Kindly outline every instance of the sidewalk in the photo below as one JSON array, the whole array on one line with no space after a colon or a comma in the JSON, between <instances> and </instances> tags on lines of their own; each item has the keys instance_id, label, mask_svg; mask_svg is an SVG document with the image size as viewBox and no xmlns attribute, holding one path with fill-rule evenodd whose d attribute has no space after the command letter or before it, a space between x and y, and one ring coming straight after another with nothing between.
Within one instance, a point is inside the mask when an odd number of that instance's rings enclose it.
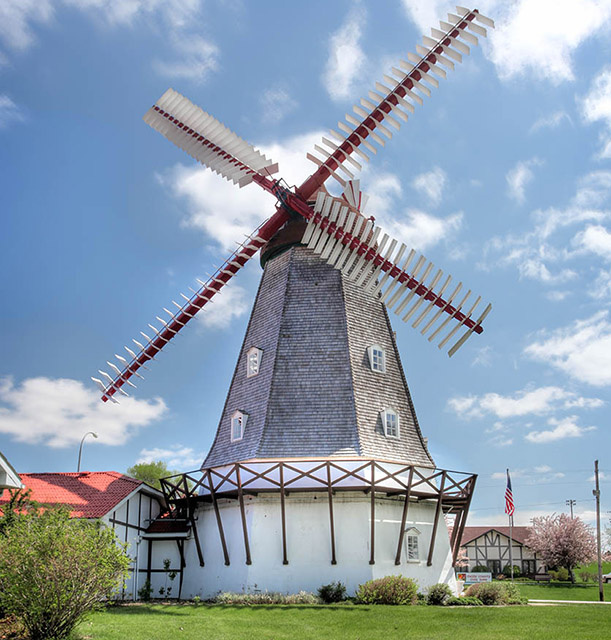
<instances>
[{"instance_id":1,"label":"sidewalk","mask_svg":"<svg viewBox=\"0 0 611 640\"><path fill-rule=\"evenodd\" d=\"M597 600L595 601L571 600L553 600L533 599L529 599L527 603L537 606L545 606L561 604L586 604L607 605L611 605L610 601L601 602Z\"/></svg>"}]
</instances>

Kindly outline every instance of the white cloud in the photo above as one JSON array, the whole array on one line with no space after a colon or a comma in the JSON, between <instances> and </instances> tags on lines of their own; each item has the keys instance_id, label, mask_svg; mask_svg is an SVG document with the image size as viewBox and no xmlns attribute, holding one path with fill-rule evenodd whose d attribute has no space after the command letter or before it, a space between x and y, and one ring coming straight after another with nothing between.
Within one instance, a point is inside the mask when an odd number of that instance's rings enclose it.
<instances>
[{"instance_id":1,"label":"white cloud","mask_svg":"<svg viewBox=\"0 0 611 640\"><path fill-rule=\"evenodd\" d=\"M553 469L548 465L539 465L541 466L537 466L534 468L537 473L547 473L551 471Z\"/></svg>"},{"instance_id":2,"label":"white cloud","mask_svg":"<svg viewBox=\"0 0 611 640\"><path fill-rule=\"evenodd\" d=\"M413 188L425 195L433 206L439 205L442 199L443 193L447 178L446 174L440 167L434 167L431 171L420 174L414 178L411 184Z\"/></svg>"},{"instance_id":3,"label":"white cloud","mask_svg":"<svg viewBox=\"0 0 611 640\"><path fill-rule=\"evenodd\" d=\"M172 38L174 45L179 57L173 61L167 61L155 60L154 65L155 70L161 75L177 78L182 78L201 82L205 81L210 74L218 69L218 61L219 51L217 46L199 36L187 36L180 34Z\"/></svg>"},{"instance_id":4,"label":"white cloud","mask_svg":"<svg viewBox=\"0 0 611 640\"><path fill-rule=\"evenodd\" d=\"M521 205L525 202L525 188L532 180L534 176L533 167L539 166L543 163L538 158L534 157L526 161L519 161L506 175L506 181L508 185L508 195Z\"/></svg>"},{"instance_id":5,"label":"white cloud","mask_svg":"<svg viewBox=\"0 0 611 640\"><path fill-rule=\"evenodd\" d=\"M353 84L358 77L365 63L366 58L360 46L362 31L366 18L365 10L357 7L351 11L345 23L331 36L329 46L329 58L323 76L323 83L332 100L340 100L352 97L354 93Z\"/></svg>"},{"instance_id":6,"label":"white cloud","mask_svg":"<svg viewBox=\"0 0 611 640\"><path fill-rule=\"evenodd\" d=\"M588 94L584 97L581 103L582 114L586 122L592 123L601 121L605 126L605 130L601 135L602 148L599 155L604 158L611 158L611 66L606 66L593 81Z\"/></svg>"},{"instance_id":7,"label":"white cloud","mask_svg":"<svg viewBox=\"0 0 611 640\"><path fill-rule=\"evenodd\" d=\"M577 48L589 38L606 32L611 21L611 3L598 0L581 0L577 6L573 0L519 0L512 2L497 2L493 10L497 28L490 33L491 57L501 78L506 79L527 75L548 80L555 84L574 79L573 66L573 56Z\"/></svg>"},{"instance_id":8,"label":"white cloud","mask_svg":"<svg viewBox=\"0 0 611 640\"><path fill-rule=\"evenodd\" d=\"M259 99L263 116L261 119L276 123L280 121L290 112L296 108L297 103L290 95L285 87L277 85L266 90Z\"/></svg>"},{"instance_id":9,"label":"white cloud","mask_svg":"<svg viewBox=\"0 0 611 640\"><path fill-rule=\"evenodd\" d=\"M0 378L0 432L8 435L18 442L60 448L67 447L78 443L86 432L91 431L98 433L96 442L109 445L120 445L125 443L139 430L160 419L166 413L167 407L162 399L142 400L131 398L121 398L120 404L102 403L97 390L88 388L75 379L28 378L16 386L11 378Z\"/></svg>"},{"instance_id":10,"label":"white cloud","mask_svg":"<svg viewBox=\"0 0 611 640\"><path fill-rule=\"evenodd\" d=\"M0 94L0 129L8 127L13 122L18 122L23 120L24 118L22 113L18 106L5 94Z\"/></svg>"},{"instance_id":11,"label":"white cloud","mask_svg":"<svg viewBox=\"0 0 611 640\"><path fill-rule=\"evenodd\" d=\"M420 29L424 33L428 35L431 27L438 27L439 20L447 20L447 12L455 12L456 4L448 0L402 0L402 4L405 11L408 16Z\"/></svg>"},{"instance_id":12,"label":"white cloud","mask_svg":"<svg viewBox=\"0 0 611 640\"><path fill-rule=\"evenodd\" d=\"M581 249L588 252L593 253L601 257L607 261L611 260L611 235L606 228L600 225L589 225L575 236L574 241L575 245Z\"/></svg>"},{"instance_id":13,"label":"white cloud","mask_svg":"<svg viewBox=\"0 0 611 640\"><path fill-rule=\"evenodd\" d=\"M8 48L19 51L24 50L32 44L35 38L32 28L32 23L39 23L46 24L51 20L54 14L53 3L49 0L3 0L0 4L0 39Z\"/></svg>"},{"instance_id":14,"label":"white cloud","mask_svg":"<svg viewBox=\"0 0 611 640\"><path fill-rule=\"evenodd\" d=\"M567 326L554 330L544 330L539 333L538 338L524 349L524 353L535 360L544 362L564 372L574 379L596 386L606 386L611 384L611 326L607 311L601 311L584 320L578 320Z\"/></svg>"},{"instance_id":15,"label":"white cloud","mask_svg":"<svg viewBox=\"0 0 611 640\"><path fill-rule=\"evenodd\" d=\"M535 431L529 432L524 438L531 443L542 444L549 443L568 438L577 438L581 437L588 432L596 429L596 427L580 427L577 423L577 416L571 416L560 419L550 418L547 423L555 427L551 430Z\"/></svg>"},{"instance_id":16,"label":"white cloud","mask_svg":"<svg viewBox=\"0 0 611 640\"><path fill-rule=\"evenodd\" d=\"M480 366L487 367L491 366L493 355L492 347L490 345L486 345L475 350L475 356L472 361L471 366Z\"/></svg>"},{"instance_id":17,"label":"white cloud","mask_svg":"<svg viewBox=\"0 0 611 640\"><path fill-rule=\"evenodd\" d=\"M236 241L242 241L245 235L252 233L262 222L273 214L276 200L273 196L253 184L241 189L205 168L178 164L157 177L172 195L185 201L187 214L183 221L184 226L201 230L224 252L234 251ZM282 175L288 184L300 184L312 171L312 164L305 158L304 149L313 148L314 143L318 143L323 133L313 132L308 134L297 136L282 142L259 146L262 152L279 163Z\"/></svg>"},{"instance_id":18,"label":"white cloud","mask_svg":"<svg viewBox=\"0 0 611 640\"><path fill-rule=\"evenodd\" d=\"M540 118L534 122L530 129L531 134L532 133L539 131L543 129L555 129L561 125L564 120L567 120L570 124L571 118L565 111L559 110Z\"/></svg>"},{"instance_id":19,"label":"white cloud","mask_svg":"<svg viewBox=\"0 0 611 640\"><path fill-rule=\"evenodd\" d=\"M594 171L579 179L574 196L570 200L565 208L551 208L535 211L530 215L534 226L523 234L509 234L503 237L495 237L486 244L484 252L485 260L483 267L498 266L515 266L519 271L521 277L538 280L546 284L556 284L569 281L577 277L577 272L570 268L553 268L556 264L572 260L584 254L583 246L575 250L575 241L571 238L567 241L566 236L571 226L585 225L583 223L600 223L611 217L611 210L605 207L611 195L611 171ZM557 245L554 235L559 233L564 232L563 244ZM496 263L491 261L496 257Z\"/></svg>"},{"instance_id":20,"label":"white cloud","mask_svg":"<svg viewBox=\"0 0 611 640\"><path fill-rule=\"evenodd\" d=\"M159 461L164 461L170 470L174 470L182 472L200 468L205 456L203 452L197 452L192 448L178 444L166 449L160 448L142 449L137 464Z\"/></svg>"},{"instance_id":21,"label":"white cloud","mask_svg":"<svg viewBox=\"0 0 611 640\"><path fill-rule=\"evenodd\" d=\"M587 408L599 408L605 403L597 398L588 398L579 396L575 393L555 386L521 390L511 396L504 396L497 393L490 393L479 396L455 397L448 400L448 406L461 417L466 418L482 417L487 414L491 414L501 419L520 417L528 415L540 415L557 411L562 409Z\"/></svg>"},{"instance_id":22,"label":"white cloud","mask_svg":"<svg viewBox=\"0 0 611 640\"><path fill-rule=\"evenodd\" d=\"M234 284L229 284L223 288L222 293L217 295L208 303L204 309L197 317L198 320L204 327L218 329L223 329L229 326L233 318L237 318L247 313L249 307L249 303L246 290Z\"/></svg>"}]
</instances>

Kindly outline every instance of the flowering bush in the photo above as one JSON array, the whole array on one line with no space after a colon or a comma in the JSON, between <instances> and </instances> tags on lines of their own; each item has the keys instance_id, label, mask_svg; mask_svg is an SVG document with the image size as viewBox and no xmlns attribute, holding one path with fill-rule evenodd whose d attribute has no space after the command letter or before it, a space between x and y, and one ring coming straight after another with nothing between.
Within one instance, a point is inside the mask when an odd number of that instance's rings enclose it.
<instances>
[{"instance_id":1,"label":"flowering bush","mask_svg":"<svg viewBox=\"0 0 611 640\"><path fill-rule=\"evenodd\" d=\"M356 602L364 604L411 605L417 603L417 583L412 579L401 576L387 576L383 578L371 580L359 586L356 596Z\"/></svg>"},{"instance_id":2,"label":"flowering bush","mask_svg":"<svg viewBox=\"0 0 611 640\"><path fill-rule=\"evenodd\" d=\"M321 602L319 598L313 594L305 591L301 591L296 594L284 594L268 591L257 593L238 593L224 592L217 595L214 600L215 603L220 604L264 605L285 604L320 604Z\"/></svg>"},{"instance_id":3,"label":"flowering bush","mask_svg":"<svg viewBox=\"0 0 611 640\"><path fill-rule=\"evenodd\" d=\"M572 518L566 514L534 517L532 530L525 543L539 556L548 567L567 568L571 582L575 582L574 568L583 563L587 563L594 559L596 552L596 542L590 527L577 517Z\"/></svg>"}]
</instances>

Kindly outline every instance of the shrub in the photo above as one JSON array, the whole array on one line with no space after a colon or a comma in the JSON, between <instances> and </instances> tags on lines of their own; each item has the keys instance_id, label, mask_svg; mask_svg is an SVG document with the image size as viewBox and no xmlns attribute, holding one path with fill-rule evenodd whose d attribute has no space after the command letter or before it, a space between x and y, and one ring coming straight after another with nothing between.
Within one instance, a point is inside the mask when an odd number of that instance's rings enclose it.
<instances>
[{"instance_id":1,"label":"shrub","mask_svg":"<svg viewBox=\"0 0 611 640\"><path fill-rule=\"evenodd\" d=\"M346 599L346 588L344 584L339 581L323 585L318 589L318 595L324 604L330 604L340 602Z\"/></svg>"},{"instance_id":2,"label":"shrub","mask_svg":"<svg viewBox=\"0 0 611 640\"><path fill-rule=\"evenodd\" d=\"M71 518L67 510L49 509L43 512L21 515L13 521L0 538L0 601L5 611L16 616L24 626L31 640L61 640L67 637L86 614L110 596L123 582L126 576L129 561L122 548L117 545L114 532L100 523Z\"/></svg>"},{"instance_id":3,"label":"shrub","mask_svg":"<svg viewBox=\"0 0 611 640\"><path fill-rule=\"evenodd\" d=\"M265 605L288 604L320 604L320 599L312 593L301 591L297 594L283 594L275 592L245 593L236 593L226 592L220 593L215 597L214 602L220 604Z\"/></svg>"},{"instance_id":4,"label":"shrub","mask_svg":"<svg viewBox=\"0 0 611 640\"><path fill-rule=\"evenodd\" d=\"M481 572L485 573L490 572L489 568L485 565L477 565L470 571L473 573L481 573Z\"/></svg>"},{"instance_id":5,"label":"shrub","mask_svg":"<svg viewBox=\"0 0 611 640\"><path fill-rule=\"evenodd\" d=\"M482 606L483 604L479 598L475 597L470 597L466 596L462 597L455 597L453 596L445 601L445 606Z\"/></svg>"},{"instance_id":6,"label":"shrub","mask_svg":"<svg viewBox=\"0 0 611 640\"><path fill-rule=\"evenodd\" d=\"M508 578L512 577L511 576L511 566L512 565L508 564L503 568L503 575ZM519 566L515 565L513 565L513 577L516 578L521 576L521 571Z\"/></svg>"},{"instance_id":7,"label":"shrub","mask_svg":"<svg viewBox=\"0 0 611 640\"><path fill-rule=\"evenodd\" d=\"M439 583L430 586L427 590L427 599L426 601L428 605L437 605L435 606L443 605L449 598L453 597L453 593L448 585L443 583Z\"/></svg>"},{"instance_id":8,"label":"shrub","mask_svg":"<svg viewBox=\"0 0 611 640\"><path fill-rule=\"evenodd\" d=\"M495 605L502 605L525 604L528 599L522 596L517 586L509 582L503 583L481 583L472 585L467 589L465 593L467 597L476 597L486 606Z\"/></svg>"},{"instance_id":9,"label":"shrub","mask_svg":"<svg viewBox=\"0 0 611 640\"><path fill-rule=\"evenodd\" d=\"M549 570L548 572L552 579L558 581L569 581L569 572L565 567L561 567L556 570Z\"/></svg>"},{"instance_id":10,"label":"shrub","mask_svg":"<svg viewBox=\"0 0 611 640\"><path fill-rule=\"evenodd\" d=\"M466 590L465 595L469 597L478 597L484 606L505 604L506 594L505 585L496 583L480 583L472 585Z\"/></svg>"},{"instance_id":11,"label":"shrub","mask_svg":"<svg viewBox=\"0 0 611 640\"><path fill-rule=\"evenodd\" d=\"M383 578L371 580L359 586L356 596L356 602L364 604L387 604L394 605L415 604L417 601L417 583L412 579L401 576L387 576Z\"/></svg>"},{"instance_id":12,"label":"shrub","mask_svg":"<svg viewBox=\"0 0 611 640\"><path fill-rule=\"evenodd\" d=\"M593 581L596 581L597 577L597 574L587 571L582 571L578 573L580 578L583 582Z\"/></svg>"},{"instance_id":13,"label":"shrub","mask_svg":"<svg viewBox=\"0 0 611 640\"><path fill-rule=\"evenodd\" d=\"M151 596L153 591L150 580L147 578L140 589L138 591L138 596L141 601L147 602L151 600Z\"/></svg>"},{"instance_id":14,"label":"shrub","mask_svg":"<svg viewBox=\"0 0 611 640\"><path fill-rule=\"evenodd\" d=\"M529 599L522 595L519 589L516 585L509 582L504 584L503 584L506 594L506 599L505 603L509 605L527 604Z\"/></svg>"}]
</instances>

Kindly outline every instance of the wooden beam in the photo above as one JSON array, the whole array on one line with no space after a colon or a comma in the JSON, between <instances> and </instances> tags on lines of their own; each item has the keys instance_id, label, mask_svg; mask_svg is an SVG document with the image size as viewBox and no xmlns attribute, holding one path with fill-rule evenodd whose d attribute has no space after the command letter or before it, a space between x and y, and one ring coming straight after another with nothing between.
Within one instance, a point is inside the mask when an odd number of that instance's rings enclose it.
<instances>
[{"instance_id":1,"label":"wooden beam","mask_svg":"<svg viewBox=\"0 0 611 640\"><path fill-rule=\"evenodd\" d=\"M370 518L371 522L370 541L370 557L369 564L371 565L375 564L375 464L373 461L370 466L371 468L371 503Z\"/></svg>"},{"instance_id":2,"label":"wooden beam","mask_svg":"<svg viewBox=\"0 0 611 640\"><path fill-rule=\"evenodd\" d=\"M186 562L184 556L184 540L177 540L177 543L181 560L181 565L179 583L179 587L178 598L180 601L182 590L184 573L184 569L186 566Z\"/></svg>"},{"instance_id":3,"label":"wooden beam","mask_svg":"<svg viewBox=\"0 0 611 640\"><path fill-rule=\"evenodd\" d=\"M441 515L442 507L442 502L443 494L445 483L446 475L446 471L443 471L442 474L441 484L439 490L438 498L430 544L429 547L429 552L427 562L427 566L432 566L433 555L435 544L435 540L438 527L439 519Z\"/></svg>"},{"instance_id":4,"label":"wooden beam","mask_svg":"<svg viewBox=\"0 0 611 640\"><path fill-rule=\"evenodd\" d=\"M455 545L453 551L453 564L455 564L459 551L460 547L460 543L462 539L471 502L474 492L477 475L473 475L469 482L469 492L466 505L463 510L463 517L460 524L460 530L457 534Z\"/></svg>"},{"instance_id":5,"label":"wooden beam","mask_svg":"<svg viewBox=\"0 0 611 640\"><path fill-rule=\"evenodd\" d=\"M403 508L401 523L395 560L395 565L400 565L401 561L401 556L404 537L405 532L405 528L409 505L412 481L414 468L413 465L410 469L407 488L405 494L405 500Z\"/></svg>"},{"instance_id":6,"label":"wooden beam","mask_svg":"<svg viewBox=\"0 0 611 640\"><path fill-rule=\"evenodd\" d=\"M235 466L236 476L238 488L238 497L240 508L241 517L245 550L246 562L247 566L252 564L249 544L247 527L245 510L242 486L240 472L240 466L238 462Z\"/></svg>"},{"instance_id":7,"label":"wooden beam","mask_svg":"<svg viewBox=\"0 0 611 640\"><path fill-rule=\"evenodd\" d=\"M337 562L336 558L335 537L334 521L333 502L332 482L330 464L328 461L326 465L327 469L328 502L329 504L330 530L331 552L331 564L336 566Z\"/></svg>"},{"instance_id":8,"label":"wooden beam","mask_svg":"<svg viewBox=\"0 0 611 640\"><path fill-rule=\"evenodd\" d=\"M285 502L285 491L284 482L283 463L281 462L279 467L280 487L281 516L282 538L283 565L288 565L287 546L286 525Z\"/></svg>"},{"instance_id":9,"label":"wooden beam","mask_svg":"<svg viewBox=\"0 0 611 640\"><path fill-rule=\"evenodd\" d=\"M226 543L222 522L212 478L209 470L207 470L208 484L214 510L222 547L224 558L224 564L229 567L230 564L230 560Z\"/></svg>"},{"instance_id":10,"label":"wooden beam","mask_svg":"<svg viewBox=\"0 0 611 640\"><path fill-rule=\"evenodd\" d=\"M190 516L191 525L193 533L196 549L198 557L199 564L202 568L205 565L203 554L200 543L199 537L195 520L192 513Z\"/></svg>"}]
</instances>

